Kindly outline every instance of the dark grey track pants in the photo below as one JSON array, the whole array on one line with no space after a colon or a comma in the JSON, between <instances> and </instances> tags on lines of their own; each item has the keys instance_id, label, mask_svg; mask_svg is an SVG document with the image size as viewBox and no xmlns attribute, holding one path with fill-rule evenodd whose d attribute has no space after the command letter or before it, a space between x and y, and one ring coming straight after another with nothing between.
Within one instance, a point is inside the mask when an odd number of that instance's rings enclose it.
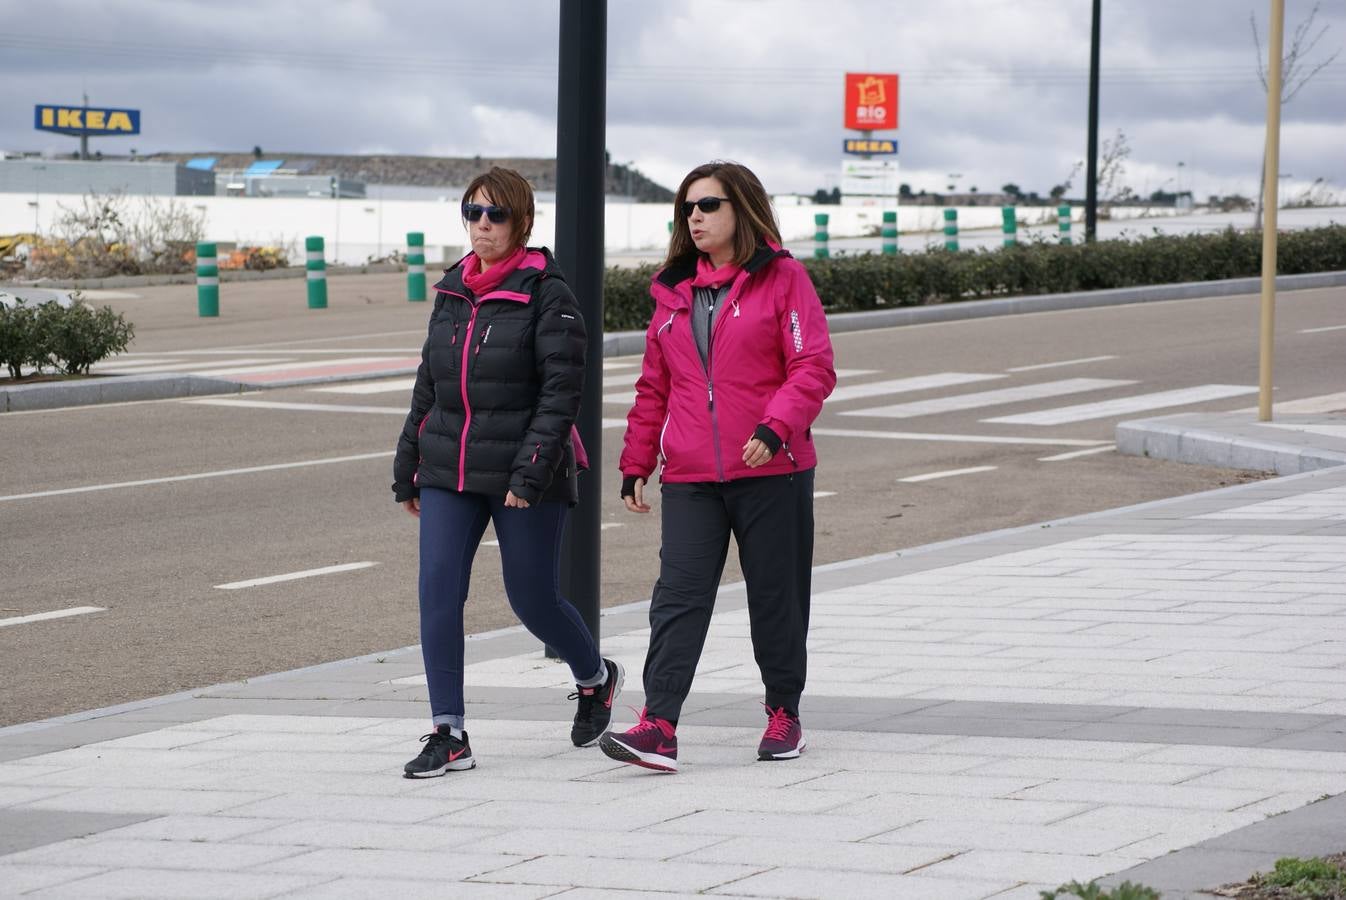
<instances>
[{"instance_id":1,"label":"dark grey track pants","mask_svg":"<svg viewBox=\"0 0 1346 900\"><path fill-rule=\"evenodd\" d=\"M705 641L732 534L737 543L746 585L752 644L765 689L765 703L796 714L806 678L806 650L814 534L813 511L814 469L791 474L748 478L727 482L662 483L662 538L660 575L654 588L649 616L652 632L643 676L648 714L676 722L688 693Z\"/></svg>"}]
</instances>

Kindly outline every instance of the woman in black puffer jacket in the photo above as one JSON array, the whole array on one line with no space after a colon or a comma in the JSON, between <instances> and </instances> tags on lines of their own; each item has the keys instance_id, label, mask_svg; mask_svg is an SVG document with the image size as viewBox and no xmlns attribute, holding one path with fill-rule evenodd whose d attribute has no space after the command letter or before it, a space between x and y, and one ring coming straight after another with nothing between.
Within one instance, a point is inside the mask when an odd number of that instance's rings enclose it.
<instances>
[{"instance_id":1,"label":"woman in black puffer jacket","mask_svg":"<svg viewBox=\"0 0 1346 900\"><path fill-rule=\"evenodd\" d=\"M571 736L576 746L591 746L605 730L624 676L621 664L603 658L576 609L558 593L559 553L566 513L577 500L576 471L585 461L574 428L583 382L586 336L578 305L548 249L526 247L534 216L533 192L525 178L510 169L494 168L474 180L465 191L462 210L473 248L436 286L437 294L408 415L395 454L393 490L397 501L420 520L420 605L422 645L432 710L432 729L420 754L403 768L406 777L430 777L475 766L464 725L463 672L463 615L473 558L488 521L496 527L508 600L523 624L567 661L577 683L578 706Z\"/></svg>"}]
</instances>

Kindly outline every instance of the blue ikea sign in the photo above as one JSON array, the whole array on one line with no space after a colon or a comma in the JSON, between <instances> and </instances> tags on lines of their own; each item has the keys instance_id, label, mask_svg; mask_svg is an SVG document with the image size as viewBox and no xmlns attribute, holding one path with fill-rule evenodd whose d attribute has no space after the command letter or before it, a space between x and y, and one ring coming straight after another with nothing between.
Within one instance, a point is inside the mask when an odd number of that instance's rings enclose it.
<instances>
[{"instance_id":1,"label":"blue ikea sign","mask_svg":"<svg viewBox=\"0 0 1346 900\"><path fill-rule=\"evenodd\" d=\"M35 129L76 136L100 135L105 136L140 134L140 111L130 109L96 108L84 106L36 105L35 110Z\"/></svg>"}]
</instances>

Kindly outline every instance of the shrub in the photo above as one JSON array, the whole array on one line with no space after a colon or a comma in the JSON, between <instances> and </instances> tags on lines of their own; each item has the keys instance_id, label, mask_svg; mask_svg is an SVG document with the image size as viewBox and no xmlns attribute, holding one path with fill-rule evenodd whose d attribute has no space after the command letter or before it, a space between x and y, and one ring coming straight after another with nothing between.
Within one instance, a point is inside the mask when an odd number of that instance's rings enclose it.
<instances>
[{"instance_id":1,"label":"shrub","mask_svg":"<svg viewBox=\"0 0 1346 900\"><path fill-rule=\"evenodd\" d=\"M1040 892L1040 900L1055 900L1059 897L1073 897L1085 900L1161 900L1161 894L1152 888L1127 881L1110 890L1103 889L1094 882L1082 884L1077 880L1053 890Z\"/></svg>"},{"instance_id":2,"label":"shrub","mask_svg":"<svg viewBox=\"0 0 1346 900\"><path fill-rule=\"evenodd\" d=\"M79 301L66 308L53 300L34 306L20 300L12 307L0 307L0 361L8 370L11 377L19 378L22 366L32 366L40 374L48 366L55 366L61 373L73 375L87 374L91 365L113 354L125 351L134 335L133 326L109 307L94 309Z\"/></svg>"},{"instance_id":3,"label":"shrub","mask_svg":"<svg viewBox=\"0 0 1346 900\"><path fill-rule=\"evenodd\" d=\"M91 365L111 355L125 351L134 335L133 326L107 306L95 310L81 302L64 309L55 303L47 303L38 309L39 329L46 332L50 354L59 370L65 374L87 374Z\"/></svg>"}]
</instances>

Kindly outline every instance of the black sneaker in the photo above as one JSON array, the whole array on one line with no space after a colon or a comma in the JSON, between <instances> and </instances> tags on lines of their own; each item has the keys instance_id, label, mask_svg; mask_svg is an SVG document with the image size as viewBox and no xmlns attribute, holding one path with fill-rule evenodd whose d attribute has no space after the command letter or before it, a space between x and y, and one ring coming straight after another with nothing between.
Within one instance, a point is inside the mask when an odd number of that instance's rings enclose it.
<instances>
[{"instance_id":1,"label":"black sneaker","mask_svg":"<svg viewBox=\"0 0 1346 900\"><path fill-rule=\"evenodd\" d=\"M607 671L607 679L601 686L593 687L577 686L577 691L569 695L567 699L577 699L578 703L571 734L572 743L579 748L594 745L607 728L611 720L613 702L620 693L624 680L624 669L620 663L604 658L603 662Z\"/></svg>"},{"instance_id":2,"label":"black sneaker","mask_svg":"<svg viewBox=\"0 0 1346 900\"><path fill-rule=\"evenodd\" d=\"M404 766L404 778L426 778L443 776L448 771L468 770L476 766L468 741L468 734L464 731L461 740L452 736L450 726L442 725L420 739L425 745L420 754Z\"/></svg>"}]
</instances>

